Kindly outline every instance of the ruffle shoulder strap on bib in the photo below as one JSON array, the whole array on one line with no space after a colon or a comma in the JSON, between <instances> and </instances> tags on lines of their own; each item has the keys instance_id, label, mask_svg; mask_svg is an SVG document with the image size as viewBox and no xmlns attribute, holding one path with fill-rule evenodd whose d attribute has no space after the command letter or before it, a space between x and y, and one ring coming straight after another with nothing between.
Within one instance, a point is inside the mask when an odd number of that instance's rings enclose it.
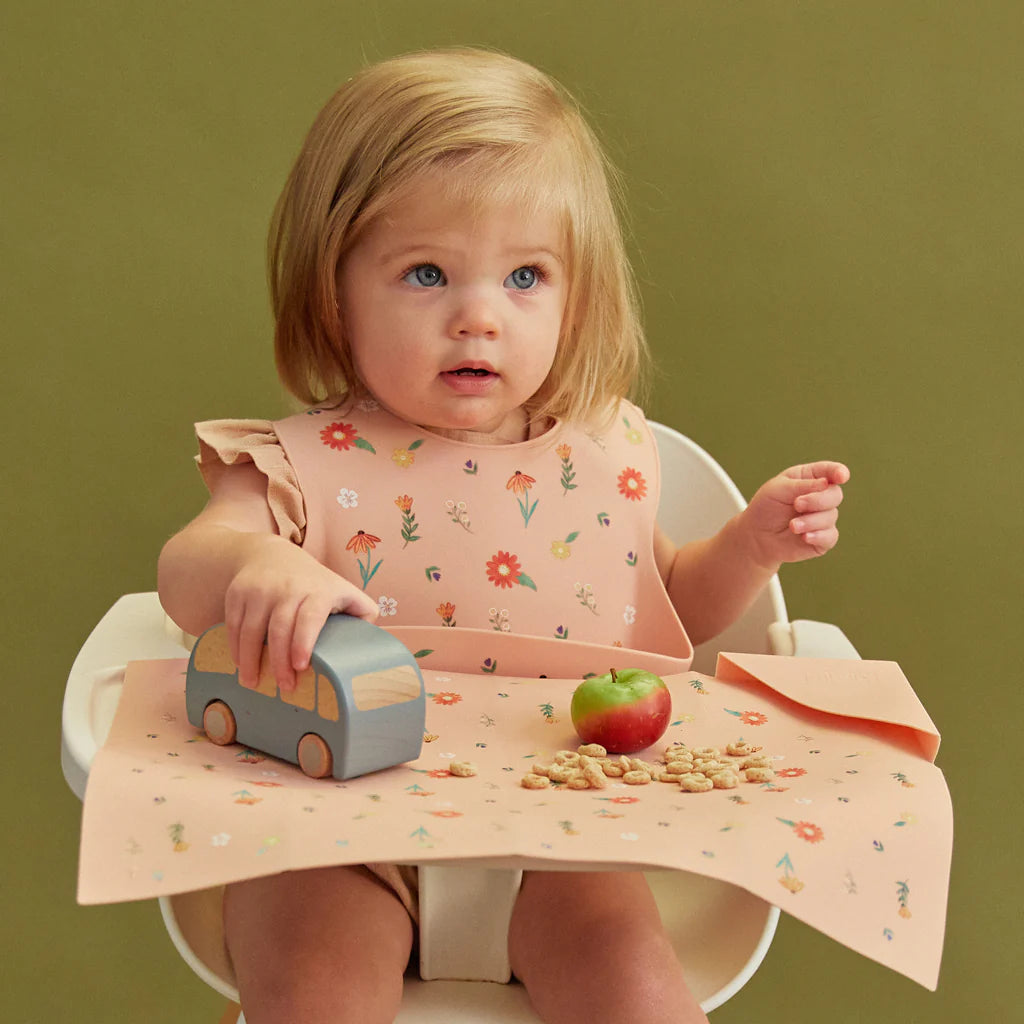
<instances>
[{"instance_id":1,"label":"ruffle shoulder strap on bib","mask_svg":"<svg viewBox=\"0 0 1024 1024\"><path fill-rule=\"evenodd\" d=\"M196 423L195 429L199 447L196 462L206 485L212 492L220 476L231 466L252 462L267 480L267 501L280 535L298 544L303 542L306 523L304 503L295 472L282 447L271 422L266 420L215 420Z\"/></svg>"}]
</instances>

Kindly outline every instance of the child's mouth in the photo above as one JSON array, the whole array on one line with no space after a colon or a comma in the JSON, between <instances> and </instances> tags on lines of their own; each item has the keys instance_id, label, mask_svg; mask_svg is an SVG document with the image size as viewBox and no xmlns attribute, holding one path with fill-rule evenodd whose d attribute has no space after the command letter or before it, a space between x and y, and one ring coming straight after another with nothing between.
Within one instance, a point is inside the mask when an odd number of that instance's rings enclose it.
<instances>
[{"instance_id":1,"label":"child's mouth","mask_svg":"<svg viewBox=\"0 0 1024 1024\"><path fill-rule=\"evenodd\" d=\"M461 368L449 372L457 376L471 376L480 377L489 376L491 372L485 369Z\"/></svg>"}]
</instances>

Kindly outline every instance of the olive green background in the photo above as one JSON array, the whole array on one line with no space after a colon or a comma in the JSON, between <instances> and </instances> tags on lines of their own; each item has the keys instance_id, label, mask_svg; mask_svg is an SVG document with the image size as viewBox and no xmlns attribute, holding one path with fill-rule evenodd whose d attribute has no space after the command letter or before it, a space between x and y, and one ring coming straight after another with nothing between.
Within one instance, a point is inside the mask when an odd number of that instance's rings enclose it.
<instances>
[{"instance_id":1,"label":"olive green background","mask_svg":"<svg viewBox=\"0 0 1024 1024\"><path fill-rule=\"evenodd\" d=\"M627 180L631 228L650 336L660 366L648 412L696 438L722 461L746 493L790 462L833 456L852 466L839 548L822 561L783 570L791 615L840 622L865 657L899 661L945 736L939 759L954 795L957 830L944 970L934 995L785 916L768 962L743 992L714 1015L715 1022L1012 1020L1019 1012L1020 797L1013 748L1020 743L1021 443L1022 14L1018 3L834 2L535 2L162 2L7 4L0 42L3 72L3 490L4 810L0 1016L6 1021L217 1021L223 1003L176 958L152 904L79 909L74 902L79 806L59 775L58 740L62 688L74 654L95 622L120 593L151 589L161 542L200 508L204 493L191 462L193 420L223 415L270 416L286 410L273 375L262 250L270 209L303 134L326 95L364 61L437 44L472 43L501 47L550 71L581 98Z\"/></svg>"}]
</instances>

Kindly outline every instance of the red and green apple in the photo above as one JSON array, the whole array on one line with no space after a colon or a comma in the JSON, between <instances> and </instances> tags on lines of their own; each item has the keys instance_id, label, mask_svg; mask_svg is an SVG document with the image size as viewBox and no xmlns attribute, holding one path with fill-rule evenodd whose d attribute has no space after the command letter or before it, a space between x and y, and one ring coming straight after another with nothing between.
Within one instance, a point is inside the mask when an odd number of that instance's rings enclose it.
<instances>
[{"instance_id":1,"label":"red and green apple","mask_svg":"<svg viewBox=\"0 0 1024 1024\"><path fill-rule=\"evenodd\" d=\"M575 689L571 703L571 716L574 727L583 743L599 743L610 752L630 754L644 749L657 741L665 732L671 716L671 698L667 686L659 676L646 670L627 668L588 678Z\"/></svg>"}]
</instances>

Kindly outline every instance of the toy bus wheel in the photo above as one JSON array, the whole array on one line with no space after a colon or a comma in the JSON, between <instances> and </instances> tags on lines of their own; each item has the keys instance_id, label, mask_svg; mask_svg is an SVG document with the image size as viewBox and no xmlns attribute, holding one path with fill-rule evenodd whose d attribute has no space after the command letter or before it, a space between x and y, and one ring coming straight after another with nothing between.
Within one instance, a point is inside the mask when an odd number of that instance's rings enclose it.
<instances>
[{"instance_id":1,"label":"toy bus wheel","mask_svg":"<svg viewBox=\"0 0 1024 1024\"><path fill-rule=\"evenodd\" d=\"M307 776L314 778L325 778L331 775L333 767L333 759L329 746L319 735L310 732L301 738L298 745L298 765Z\"/></svg>"},{"instance_id":2,"label":"toy bus wheel","mask_svg":"<svg viewBox=\"0 0 1024 1024\"><path fill-rule=\"evenodd\" d=\"M234 742L237 734L237 728L235 716L228 705L221 701L213 701L206 708L203 715L203 726L209 740L217 745L228 745Z\"/></svg>"}]
</instances>

